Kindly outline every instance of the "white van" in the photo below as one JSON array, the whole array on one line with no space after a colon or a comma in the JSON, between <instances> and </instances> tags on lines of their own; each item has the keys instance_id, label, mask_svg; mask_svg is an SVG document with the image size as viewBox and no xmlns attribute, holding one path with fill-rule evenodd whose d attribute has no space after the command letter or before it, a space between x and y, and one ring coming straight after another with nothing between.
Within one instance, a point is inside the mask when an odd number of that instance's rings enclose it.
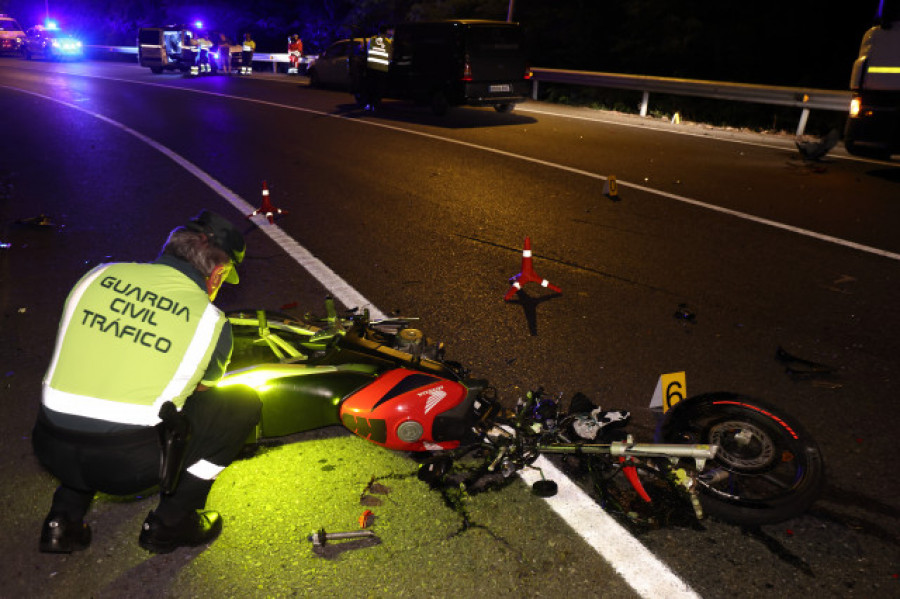
<instances>
[{"instance_id":1,"label":"white van","mask_svg":"<svg viewBox=\"0 0 900 599\"><path fill-rule=\"evenodd\" d=\"M859 56L854 63L851 76L850 87L853 94L844 137L845 147L850 153L881 158L889 158L891 154L900 153L900 0L883 0L876 16L876 25L866 32L862 41Z\"/></svg>"},{"instance_id":2,"label":"white van","mask_svg":"<svg viewBox=\"0 0 900 599\"><path fill-rule=\"evenodd\" d=\"M20 52L26 34L17 21L11 17L5 14L0 14L0 53L12 54Z\"/></svg>"}]
</instances>

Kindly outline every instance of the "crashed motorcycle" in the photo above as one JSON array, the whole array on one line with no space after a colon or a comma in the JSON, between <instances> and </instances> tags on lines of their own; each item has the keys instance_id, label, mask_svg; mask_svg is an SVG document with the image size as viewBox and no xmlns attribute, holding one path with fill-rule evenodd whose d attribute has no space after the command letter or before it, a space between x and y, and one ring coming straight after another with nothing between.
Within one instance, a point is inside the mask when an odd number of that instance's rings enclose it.
<instances>
[{"instance_id":1,"label":"crashed motorcycle","mask_svg":"<svg viewBox=\"0 0 900 599\"><path fill-rule=\"evenodd\" d=\"M263 409L252 442L339 424L363 439L391 450L408 452L419 462L418 477L433 487L477 489L511 480L514 474L532 466L540 455L556 456L589 480L600 504L637 522L654 520L653 510L636 511L623 497L623 488L638 505L651 506L662 488L667 501L673 497L692 507L697 520L708 514L740 526L781 522L803 513L819 495L824 483L824 464L819 448L802 426L776 406L735 393L710 393L689 398L667 397L665 412L659 412L654 442L638 443L628 431L629 411L600 409L579 393L567 402L538 388L519 399L514 407L504 407L493 388L461 364L445 359L444 344L430 341L409 317L371 320L367 312L352 311L339 316L331 299L327 299L325 317L297 316L261 310L239 310L228 314L236 340L231 369L219 385L245 384L257 390ZM543 478L532 485L536 495L553 496L557 485Z\"/></svg>"}]
</instances>

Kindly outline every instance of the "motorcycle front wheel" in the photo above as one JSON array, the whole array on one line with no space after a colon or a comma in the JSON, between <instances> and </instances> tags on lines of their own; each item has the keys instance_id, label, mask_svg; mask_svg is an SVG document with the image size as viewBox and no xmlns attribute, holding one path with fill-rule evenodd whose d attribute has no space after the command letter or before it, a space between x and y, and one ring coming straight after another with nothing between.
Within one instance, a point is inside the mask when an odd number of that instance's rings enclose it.
<instances>
[{"instance_id":1,"label":"motorcycle front wheel","mask_svg":"<svg viewBox=\"0 0 900 599\"><path fill-rule=\"evenodd\" d=\"M677 405L660 431L664 442L709 444L718 446L716 457L707 463L698 476L700 502L706 514L740 525L760 525L781 522L800 515L818 498L825 482L824 462L817 444L798 422L778 408L756 399L733 393L715 393L692 398Z\"/></svg>"}]
</instances>

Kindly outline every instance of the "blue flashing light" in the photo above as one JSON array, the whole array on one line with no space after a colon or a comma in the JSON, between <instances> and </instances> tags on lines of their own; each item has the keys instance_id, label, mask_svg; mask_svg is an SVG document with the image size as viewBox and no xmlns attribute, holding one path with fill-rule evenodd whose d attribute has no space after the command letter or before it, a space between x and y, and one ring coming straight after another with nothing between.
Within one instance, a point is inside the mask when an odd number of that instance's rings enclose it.
<instances>
[{"instance_id":1,"label":"blue flashing light","mask_svg":"<svg viewBox=\"0 0 900 599\"><path fill-rule=\"evenodd\" d=\"M203 23L201 20L197 20L195 23L195 27L198 29L202 29L203 27Z\"/></svg>"},{"instance_id":2,"label":"blue flashing light","mask_svg":"<svg viewBox=\"0 0 900 599\"><path fill-rule=\"evenodd\" d=\"M45 23L45 25L46 29L51 30L55 30L59 29L58 24L55 20L47 19Z\"/></svg>"}]
</instances>

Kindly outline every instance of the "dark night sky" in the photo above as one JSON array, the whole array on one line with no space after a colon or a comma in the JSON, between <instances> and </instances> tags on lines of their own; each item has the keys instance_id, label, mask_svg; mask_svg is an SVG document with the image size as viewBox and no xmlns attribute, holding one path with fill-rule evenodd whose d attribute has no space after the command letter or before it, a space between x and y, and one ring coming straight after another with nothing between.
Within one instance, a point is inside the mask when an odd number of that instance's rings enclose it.
<instances>
[{"instance_id":1,"label":"dark night sky","mask_svg":"<svg viewBox=\"0 0 900 599\"><path fill-rule=\"evenodd\" d=\"M871 25L879 0L848 0L839 8L819 0L746 0L742 2L705 0L515 0L515 17L524 27L533 66L538 66L834 89L845 89L862 34ZM381 22L411 13L435 17L439 10L456 12L445 16L505 19L509 0L461 0L425 1L405 0L247 0L0 0L0 10L17 18L26 29L42 18L48 3L52 15L91 44L133 45L138 26L190 20L203 16L211 27L235 36L242 30L253 29L261 51L280 51L285 36L296 31L302 34L308 51L349 33L349 23L371 29Z\"/></svg>"}]
</instances>

